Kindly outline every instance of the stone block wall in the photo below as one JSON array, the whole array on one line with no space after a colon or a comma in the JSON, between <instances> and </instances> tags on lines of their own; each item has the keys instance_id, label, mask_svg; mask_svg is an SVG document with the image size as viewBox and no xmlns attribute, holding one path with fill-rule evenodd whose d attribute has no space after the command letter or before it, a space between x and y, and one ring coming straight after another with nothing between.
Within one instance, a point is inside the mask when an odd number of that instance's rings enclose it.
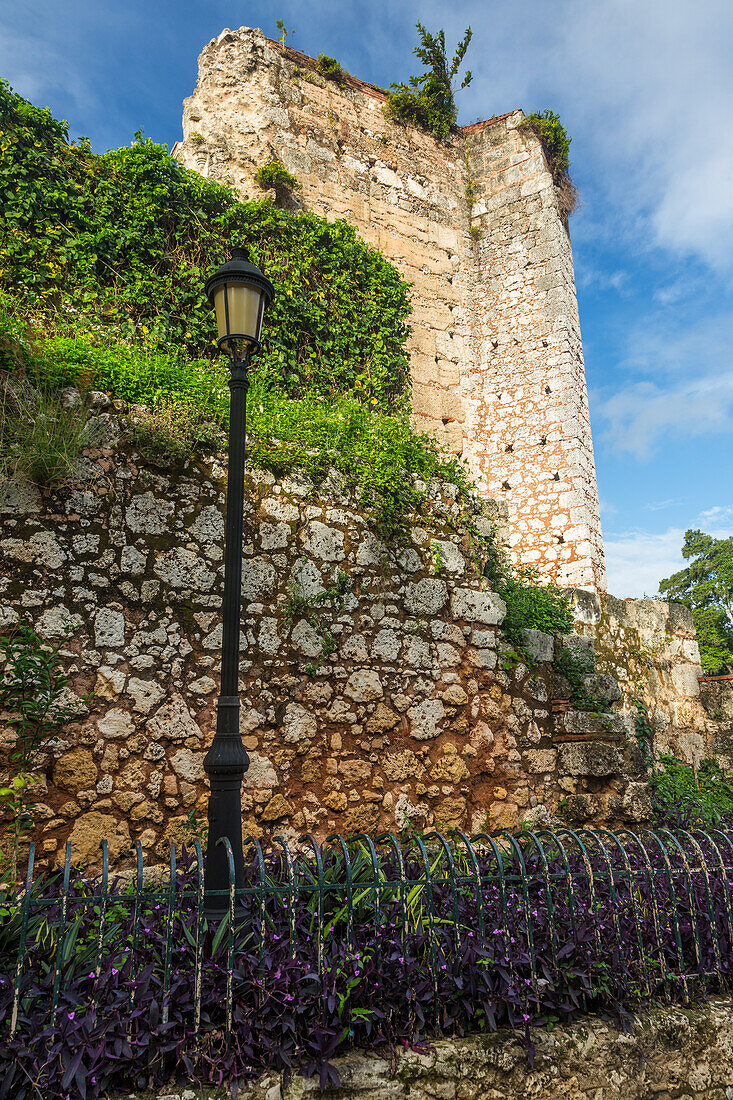
<instances>
[{"instance_id":1,"label":"stone block wall","mask_svg":"<svg viewBox=\"0 0 733 1100\"><path fill-rule=\"evenodd\" d=\"M251 759L242 804L245 834L349 831L442 823L476 829L486 824L515 823L532 808L557 800L556 750L552 744L545 671L501 670L498 629L506 609L473 566L469 541L459 535L461 510L451 486L432 485L428 515L414 517L407 542L396 556L375 536L353 490L335 472L318 488L301 472L278 480L270 473L252 472L247 481L241 666L242 734ZM118 416L98 410L89 428L99 443L82 460L83 485L42 494L33 486L4 485L0 499L0 606L2 623L29 622L46 638L59 637L69 622L74 630L62 650L70 676L68 699L79 714L37 759L37 838L47 859L57 858L70 838L75 859L95 859L102 836L110 840L114 858L127 853L134 838L162 855L167 838L183 839L190 811L205 821L206 793L202 761L214 730L221 638L225 467L215 458L174 471L150 467L118 444ZM332 586L340 571L348 577L343 599L317 609L312 598ZM488 507L475 523L501 537L501 508ZM12 731L0 721L5 748L12 744Z\"/></svg>"},{"instance_id":2,"label":"stone block wall","mask_svg":"<svg viewBox=\"0 0 733 1100\"><path fill-rule=\"evenodd\" d=\"M385 92L349 76L343 86L319 76L312 59L266 38L259 30L225 30L200 54L197 90L184 104L183 139L172 152L182 163L212 179L231 183L243 196L262 197L253 180L258 167L277 156L302 185L294 202L330 219L345 218L412 283L413 331L410 341L413 410L416 426L436 436L450 451L465 456L483 496L507 500L513 554L559 584L605 590L604 560L570 244L550 173L536 137L518 128L523 116L520 110L460 131L443 144L415 127L402 127L384 118Z\"/></svg>"},{"instance_id":3,"label":"stone block wall","mask_svg":"<svg viewBox=\"0 0 733 1100\"><path fill-rule=\"evenodd\" d=\"M701 692L702 670L691 612L681 604L649 599L619 600L609 595L600 596L585 592L575 592L574 599L576 631L593 639L600 672L612 675L622 694L617 708L624 717L629 733L633 735L638 714L635 698L645 707L652 728L655 754L668 753L695 764L722 751L720 718Z\"/></svg>"}]
</instances>

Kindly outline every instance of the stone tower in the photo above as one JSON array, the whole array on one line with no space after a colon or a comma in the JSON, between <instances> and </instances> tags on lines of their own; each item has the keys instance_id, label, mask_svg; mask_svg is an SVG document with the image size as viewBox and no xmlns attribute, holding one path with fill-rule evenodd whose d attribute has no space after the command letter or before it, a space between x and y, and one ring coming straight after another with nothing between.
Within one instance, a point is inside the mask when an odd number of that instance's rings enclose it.
<instances>
[{"instance_id":1,"label":"stone tower","mask_svg":"<svg viewBox=\"0 0 733 1100\"><path fill-rule=\"evenodd\" d=\"M414 425L438 438L452 452L465 458L482 494L507 500L513 555L559 585L605 591L605 570L592 443L570 241L541 145L532 133L519 128L524 113L517 111L460 129L446 144L414 127L402 127L384 118L385 92L350 76L342 84L322 79L312 59L265 37L258 29L225 30L200 54L198 87L184 105L183 138L172 152L182 163L209 178L232 184L243 196L262 197L253 177L258 167L276 157L300 180L299 203L328 219L344 218L389 259L412 285L413 331L410 341Z\"/></svg>"}]
</instances>

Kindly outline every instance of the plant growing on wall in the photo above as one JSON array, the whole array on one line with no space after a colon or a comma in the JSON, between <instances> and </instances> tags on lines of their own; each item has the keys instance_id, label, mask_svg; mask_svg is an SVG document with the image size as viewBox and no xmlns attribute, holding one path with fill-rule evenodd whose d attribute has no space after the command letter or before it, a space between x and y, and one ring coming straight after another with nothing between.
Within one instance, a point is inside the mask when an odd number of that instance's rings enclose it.
<instances>
[{"instance_id":1,"label":"plant growing on wall","mask_svg":"<svg viewBox=\"0 0 733 1100\"><path fill-rule=\"evenodd\" d=\"M410 307L407 284L383 257L359 238L351 226L303 212L296 217L265 202L241 202L233 191L183 168L160 146L137 135L134 145L95 156L86 144L68 145L66 125L14 94L6 83L0 82L0 120L4 149L0 162L0 287L15 298L15 310L44 314L44 330L62 330L66 321L75 336L86 330L96 348L129 339L179 355L181 379L185 374L185 358L217 358L213 313L203 290L206 274L225 259L233 241L244 246L277 287L256 369L273 384L295 397L306 390L329 396L345 391L381 409L404 406L409 369L405 348Z\"/></svg>"},{"instance_id":2,"label":"plant growing on wall","mask_svg":"<svg viewBox=\"0 0 733 1100\"><path fill-rule=\"evenodd\" d=\"M426 70L422 75L410 77L409 84L401 82L391 84L392 91L388 93L385 111L389 118L403 124L412 123L427 130L440 140L445 140L456 126L457 114L454 92L454 82L461 66L472 36L471 27L467 28L450 64L447 57L444 30L431 34L419 21L416 25L420 38L420 44L413 49L413 53L419 58ZM461 89L468 87L473 75L469 69L460 84Z\"/></svg>"},{"instance_id":3,"label":"plant growing on wall","mask_svg":"<svg viewBox=\"0 0 733 1100\"><path fill-rule=\"evenodd\" d=\"M64 704L62 699L68 680L63 668L59 650L66 636L56 644L47 643L29 626L22 624L13 628L0 638L0 654L4 671L0 683L0 707L9 713L8 724L14 733L14 740L8 752L8 781L0 790L0 808L9 819L8 840L3 846L1 854L13 880L17 877L18 857L23 838L33 822L32 786L38 780L33 770L38 750L75 714L74 708Z\"/></svg>"},{"instance_id":4,"label":"plant growing on wall","mask_svg":"<svg viewBox=\"0 0 733 1100\"><path fill-rule=\"evenodd\" d=\"M576 209L578 201L577 190L570 176L570 165L569 154L571 141L557 113L549 109L543 111L530 113L520 124L520 128L528 130L536 135L541 144L550 169L557 192L562 215L566 218Z\"/></svg>"},{"instance_id":5,"label":"plant growing on wall","mask_svg":"<svg viewBox=\"0 0 733 1100\"><path fill-rule=\"evenodd\" d=\"M274 189L278 198L302 187L296 177L288 171L277 158L257 168L255 175L255 183L263 190Z\"/></svg>"},{"instance_id":6,"label":"plant growing on wall","mask_svg":"<svg viewBox=\"0 0 733 1100\"><path fill-rule=\"evenodd\" d=\"M317 56L316 65L316 69L325 79L330 80L341 86L345 84L345 72L337 60L322 53Z\"/></svg>"},{"instance_id":7,"label":"plant growing on wall","mask_svg":"<svg viewBox=\"0 0 733 1100\"><path fill-rule=\"evenodd\" d=\"M665 597L682 603L691 610L697 634L702 666L707 674L714 675L733 671L733 538L717 539L698 530L687 530L681 554L691 563L685 568L660 582L659 591Z\"/></svg>"}]
</instances>

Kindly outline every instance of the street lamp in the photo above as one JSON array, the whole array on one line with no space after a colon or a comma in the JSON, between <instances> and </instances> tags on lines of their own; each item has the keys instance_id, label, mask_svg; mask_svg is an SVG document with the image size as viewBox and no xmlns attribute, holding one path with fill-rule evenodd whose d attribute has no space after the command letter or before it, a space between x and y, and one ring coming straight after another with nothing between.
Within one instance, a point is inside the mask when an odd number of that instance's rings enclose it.
<instances>
[{"instance_id":1,"label":"street lamp","mask_svg":"<svg viewBox=\"0 0 733 1100\"><path fill-rule=\"evenodd\" d=\"M242 743L239 727L239 641L240 637L246 407L249 361L258 348L264 310L273 297L273 286L256 266L249 262L245 250L234 248L231 260L223 265L206 281L205 291L216 312L220 348L228 353L230 361L230 392L229 450L225 542L225 569L222 611L222 657L220 694L218 699L216 733L202 765L209 778L208 835L205 865L206 913L211 916L222 916L228 906L229 864L225 846L218 843L221 838L228 837L233 851L236 888L242 888L244 868L241 817L241 789L243 776L249 766L249 758Z\"/></svg>"}]
</instances>

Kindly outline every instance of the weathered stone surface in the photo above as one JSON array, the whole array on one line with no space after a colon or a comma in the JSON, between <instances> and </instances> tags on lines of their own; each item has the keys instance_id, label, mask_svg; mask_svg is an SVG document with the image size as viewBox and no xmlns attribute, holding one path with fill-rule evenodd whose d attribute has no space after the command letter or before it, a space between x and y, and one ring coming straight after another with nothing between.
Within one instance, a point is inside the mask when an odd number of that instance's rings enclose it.
<instances>
[{"instance_id":1,"label":"weathered stone surface","mask_svg":"<svg viewBox=\"0 0 733 1100\"><path fill-rule=\"evenodd\" d=\"M439 578L426 577L418 582L411 582L406 586L405 597L405 608L412 614L419 616L430 616L438 614L444 606L447 600L447 587L445 581Z\"/></svg>"},{"instance_id":2,"label":"weathered stone surface","mask_svg":"<svg viewBox=\"0 0 733 1100\"><path fill-rule=\"evenodd\" d=\"M273 822L289 816L293 813L293 806L281 795L275 795L267 804L263 810L261 816L261 820L265 822Z\"/></svg>"},{"instance_id":3,"label":"weathered stone surface","mask_svg":"<svg viewBox=\"0 0 733 1100\"><path fill-rule=\"evenodd\" d=\"M100 648L119 648L124 645L125 637L125 622L123 613L106 608L101 608L97 613L95 619L95 645Z\"/></svg>"},{"instance_id":4,"label":"weathered stone surface","mask_svg":"<svg viewBox=\"0 0 733 1100\"><path fill-rule=\"evenodd\" d=\"M195 783L204 779L203 758L203 753L195 753L186 748L181 748L171 757L171 764L174 770L181 778L186 780L191 783Z\"/></svg>"},{"instance_id":5,"label":"weathered stone surface","mask_svg":"<svg viewBox=\"0 0 733 1100\"><path fill-rule=\"evenodd\" d=\"M201 742L202 736L200 728L192 716L187 704L180 695L174 694L172 698L162 706L158 710L146 723L146 731L153 740L174 741L181 741L191 737Z\"/></svg>"},{"instance_id":6,"label":"weathered stone surface","mask_svg":"<svg viewBox=\"0 0 733 1100\"><path fill-rule=\"evenodd\" d=\"M134 732L135 724L130 714L121 708L114 708L109 710L101 717L97 719L97 726L101 735L107 739L127 738Z\"/></svg>"},{"instance_id":7,"label":"weathered stone surface","mask_svg":"<svg viewBox=\"0 0 733 1100\"><path fill-rule=\"evenodd\" d=\"M602 777L621 774L623 768L623 755L620 747L600 742L573 742L561 744L559 748L559 768L564 775Z\"/></svg>"},{"instance_id":8,"label":"weathered stone surface","mask_svg":"<svg viewBox=\"0 0 733 1100\"><path fill-rule=\"evenodd\" d=\"M87 789L95 783L98 775L98 769L93 759L91 752L82 748L76 748L64 754L54 765L52 776L55 785L73 793Z\"/></svg>"},{"instance_id":9,"label":"weathered stone surface","mask_svg":"<svg viewBox=\"0 0 733 1100\"><path fill-rule=\"evenodd\" d=\"M451 614L456 619L483 623L491 625L497 625L501 623L506 613L506 606L503 600L495 593L488 591L478 591L474 589L461 588L455 590L451 599Z\"/></svg>"},{"instance_id":10,"label":"weathered stone surface","mask_svg":"<svg viewBox=\"0 0 733 1100\"><path fill-rule=\"evenodd\" d=\"M317 726L314 716L300 704L290 703L286 707L283 725L284 739L287 742L295 743L307 740L314 737L317 732Z\"/></svg>"},{"instance_id":11,"label":"weathered stone surface","mask_svg":"<svg viewBox=\"0 0 733 1100\"><path fill-rule=\"evenodd\" d=\"M384 693L380 677L376 672L369 669L361 669L351 674L346 683L344 690L345 695L357 702L367 702L381 698Z\"/></svg>"},{"instance_id":12,"label":"weathered stone surface","mask_svg":"<svg viewBox=\"0 0 733 1100\"><path fill-rule=\"evenodd\" d=\"M126 822L117 820L112 814L91 811L78 817L74 823L69 836L72 863L86 865L101 862L102 854L101 848L102 840L108 840L110 860L116 861L130 849L129 827Z\"/></svg>"},{"instance_id":13,"label":"weathered stone surface","mask_svg":"<svg viewBox=\"0 0 733 1100\"><path fill-rule=\"evenodd\" d=\"M552 662L554 655L554 637L551 635L538 630L525 630L522 634L524 647L529 657L535 660L545 662Z\"/></svg>"},{"instance_id":14,"label":"weathered stone surface","mask_svg":"<svg viewBox=\"0 0 733 1100\"><path fill-rule=\"evenodd\" d=\"M410 724L410 730L411 736L419 740L425 740L432 739L438 736L440 731L439 724L445 716L445 709L440 699L426 699L416 706L410 708L407 713Z\"/></svg>"}]
</instances>

